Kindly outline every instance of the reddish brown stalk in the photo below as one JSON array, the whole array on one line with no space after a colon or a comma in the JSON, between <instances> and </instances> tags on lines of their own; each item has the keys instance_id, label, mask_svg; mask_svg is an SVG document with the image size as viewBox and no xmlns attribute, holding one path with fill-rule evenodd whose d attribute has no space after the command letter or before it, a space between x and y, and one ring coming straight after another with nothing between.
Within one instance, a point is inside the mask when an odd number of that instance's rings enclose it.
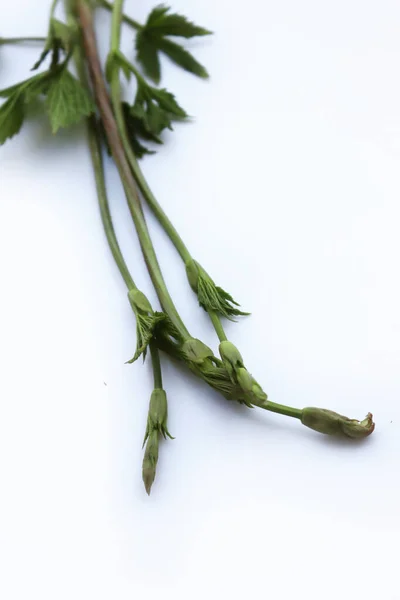
<instances>
[{"instance_id":1,"label":"reddish brown stalk","mask_svg":"<svg viewBox=\"0 0 400 600\"><path fill-rule=\"evenodd\" d=\"M132 215L148 270L163 309L185 339L190 336L178 313L166 287L158 262L143 213L137 186L130 167L119 132L117 123L115 119L104 79L99 56L93 23L92 12L86 0L77 0L76 9L80 24L84 50L96 102L101 118L112 156L118 169L124 188L130 210Z\"/></svg>"}]
</instances>

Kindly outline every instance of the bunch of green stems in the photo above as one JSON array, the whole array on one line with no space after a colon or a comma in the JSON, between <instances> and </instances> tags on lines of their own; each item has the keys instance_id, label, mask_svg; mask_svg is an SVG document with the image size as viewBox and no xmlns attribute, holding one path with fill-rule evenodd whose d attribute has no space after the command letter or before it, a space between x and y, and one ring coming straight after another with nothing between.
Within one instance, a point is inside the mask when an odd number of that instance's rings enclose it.
<instances>
[{"instance_id":1,"label":"bunch of green stems","mask_svg":"<svg viewBox=\"0 0 400 600\"><path fill-rule=\"evenodd\" d=\"M183 363L198 377L229 400L239 402L250 407L257 407L299 420L303 424L321 433L345 436L356 439L363 438L372 433L374 426L370 412L363 421L349 419L329 410L310 407L302 409L282 405L270 401L260 385L249 372L238 349L227 337L222 320L243 314L232 297L216 284L201 265L196 261L152 192L139 165L138 156L129 134L123 108L121 71L131 71L140 83L141 76L137 69L124 58L120 50L121 28L123 23L139 31L143 26L123 13L123 0L116 0L111 4L105 0L65 0L66 25L77 34L72 53L80 82L93 99L97 111L87 118L87 138L92 161L101 216L107 240L116 264L126 285L128 298L137 322L137 348L133 361L150 350L154 380L154 390L151 396L145 438L145 450L143 464L143 478L146 490L150 493L156 472L160 439L170 435L167 426L167 398L163 385L160 352ZM146 202L176 249L185 267L189 284L197 295L200 305L208 314L219 341L219 355L200 340L191 335L178 312L163 277L142 208L142 201ZM143 291L139 290L122 254L112 221L105 179L103 159L105 144L112 157L119 174L146 265L162 310L154 310ZM111 10L111 33L108 66L102 66L98 50L93 18L94 9L99 6ZM46 38L0 38L0 44L30 42L46 42ZM52 18L56 4L54 0L51 10Z\"/></svg>"}]
</instances>

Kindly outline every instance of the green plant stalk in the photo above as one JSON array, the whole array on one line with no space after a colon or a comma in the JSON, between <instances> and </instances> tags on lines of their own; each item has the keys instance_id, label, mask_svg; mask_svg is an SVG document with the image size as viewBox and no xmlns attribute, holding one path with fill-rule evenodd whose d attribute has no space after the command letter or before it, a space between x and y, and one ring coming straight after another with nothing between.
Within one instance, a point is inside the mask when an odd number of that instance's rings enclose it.
<instances>
[{"instance_id":1,"label":"green plant stalk","mask_svg":"<svg viewBox=\"0 0 400 600\"><path fill-rule=\"evenodd\" d=\"M128 291L138 289L131 275L121 252L115 232L110 211L105 181L101 144L101 139L95 116L87 118L87 133L88 141L95 178L98 200L102 222L106 237L112 254L127 287ZM89 87L87 81L83 62L78 50L74 55L75 62L79 78L82 84L85 88Z\"/></svg>"},{"instance_id":2,"label":"green plant stalk","mask_svg":"<svg viewBox=\"0 0 400 600\"><path fill-rule=\"evenodd\" d=\"M163 389L162 373L161 368L161 364L160 360L159 351L154 341L151 341L149 347L150 347L150 351L152 363L154 380L154 389Z\"/></svg>"},{"instance_id":3,"label":"green plant stalk","mask_svg":"<svg viewBox=\"0 0 400 600\"><path fill-rule=\"evenodd\" d=\"M88 140L94 171L100 211L103 226L111 252L128 289L128 291L138 289L129 271L120 249L113 226L105 185L100 135L98 129L95 117L90 117L87 124L88 136Z\"/></svg>"},{"instance_id":4,"label":"green plant stalk","mask_svg":"<svg viewBox=\"0 0 400 600\"><path fill-rule=\"evenodd\" d=\"M14 37L10 38L0 38L0 46L3 45L14 45L26 43L44 43L46 42L46 38L42 37Z\"/></svg>"},{"instance_id":5,"label":"green plant stalk","mask_svg":"<svg viewBox=\"0 0 400 600\"><path fill-rule=\"evenodd\" d=\"M167 301L165 306L165 292L169 298L161 273L162 291L158 287L158 265L141 209L140 201L132 174L111 108L105 86L98 55L92 21L92 14L85 0L78 0L77 6L81 27L86 57L90 70L96 99L106 131L108 142L121 176L142 247L143 252L152 280L164 309L182 334L182 325L185 333L182 338L188 339L189 335L186 329L182 323L174 305L171 314L165 307L171 308ZM260 408L279 414L293 418L302 419L303 410L275 403L266 398L252 403ZM120 16L122 9L123 0L116 0L116 6L113 23L113 39L112 50L118 49L119 44ZM161 374L157 349L153 346L152 356L154 356L154 374L155 382L162 383ZM221 340L225 341L226 337L217 315L211 313L211 317ZM114 86L119 92L117 99L120 106L120 98L119 75L118 77L118 87ZM179 358L179 354L169 348L164 349ZM179 317L174 320L171 316L175 317Z\"/></svg>"},{"instance_id":6,"label":"green plant stalk","mask_svg":"<svg viewBox=\"0 0 400 600\"><path fill-rule=\"evenodd\" d=\"M207 311L211 320L220 342L226 341L227 337L222 324L221 320L219 316L216 312L209 310Z\"/></svg>"},{"instance_id":7,"label":"green plant stalk","mask_svg":"<svg viewBox=\"0 0 400 600\"><path fill-rule=\"evenodd\" d=\"M114 75L111 85L111 94L113 102L113 107L117 122L119 126L120 134L123 141L126 154L136 182L146 201L167 234L170 238L185 263L192 258L186 246L171 222L157 201L146 181L141 170L135 155L132 149L127 135L121 107L120 96L120 83L119 76ZM111 52L118 52L120 48L121 24L123 17L123 0L116 0L113 5L112 12ZM141 76L132 65L132 72L141 80Z\"/></svg>"},{"instance_id":8,"label":"green plant stalk","mask_svg":"<svg viewBox=\"0 0 400 600\"><path fill-rule=\"evenodd\" d=\"M92 13L89 4L84 0L77 0L76 7L80 24L86 61L88 65L96 102L100 113L111 152L118 169L124 188L131 214L134 222L148 270L162 307L184 339L188 339L190 335L182 321L169 293L162 275L155 252L143 214L137 188L125 152L116 121L113 114L102 72L93 25ZM114 76L114 96L117 81Z\"/></svg>"},{"instance_id":9,"label":"green plant stalk","mask_svg":"<svg viewBox=\"0 0 400 600\"><path fill-rule=\"evenodd\" d=\"M122 21L137 31L143 28L141 24L130 17L124 14L122 16ZM110 12L112 12L114 7L112 3L107 1L108 0L98 0L98 5L103 8L109 11Z\"/></svg>"},{"instance_id":10,"label":"green plant stalk","mask_svg":"<svg viewBox=\"0 0 400 600\"><path fill-rule=\"evenodd\" d=\"M302 415L302 411L303 410L272 402L267 400L259 404L254 404L262 409L264 409L274 413L294 418L301 419Z\"/></svg>"},{"instance_id":11,"label":"green plant stalk","mask_svg":"<svg viewBox=\"0 0 400 600\"><path fill-rule=\"evenodd\" d=\"M111 215L106 187L102 154L102 140L95 116L87 118L87 131L88 143L91 156L101 217L106 237L112 254L127 287L128 291L138 289L131 275L121 252L115 232ZM161 364L158 349L152 341L150 348L155 388L156 387L162 388L162 375ZM82 49L78 48L74 53L74 59L78 76L83 86L91 92L81 54ZM76 25L76 20L71 10L70 5L68 5L66 10L67 14L68 23L72 25Z\"/></svg>"},{"instance_id":12,"label":"green plant stalk","mask_svg":"<svg viewBox=\"0 0 400 600\"><path fill-rule=\"evenodd\" d=\"M149 186L140 168L138 161L132 148L127 133L124 118L121 107L121 86L118 72L115 70L112 77L111 86L111 95L114 113L125 152L134 177L139 188L142 193L144 198L167 235L170 239L181 257L184 263L192 260L192 256L172 223L156 199ZM120 49L121 25L123 18L123 0L115 0L113 7L110 5L112 12L111 52L118 52ZM226 340L226 338L221 321L218 315L211 311L207 311L220 341ZM140 73L131 65L132 71L137 78L141 79Z\"/></svg>"}]
</instances>

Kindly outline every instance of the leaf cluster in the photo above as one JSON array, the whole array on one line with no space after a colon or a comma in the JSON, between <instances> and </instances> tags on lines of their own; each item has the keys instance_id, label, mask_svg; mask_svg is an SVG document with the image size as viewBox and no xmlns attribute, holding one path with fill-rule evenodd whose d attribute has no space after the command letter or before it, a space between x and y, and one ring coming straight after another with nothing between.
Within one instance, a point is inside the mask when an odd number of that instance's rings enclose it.
<instances>
[{"instance_id":1,"label":"leaf cluster","mask_svg":"<svg viewBox=\"0 0 400 600\"><path fill-rule=\"evenodd\" d=\"M51 68L53 68L59 64L62 54L69 55L71 54L76 38L76 32L70 27L64 23L54 18L51 18L48 33L44 49L31 70L37 70L45 60L50 53L51 57Z\"/></svg>"},{"instance_id":2,"label":"leaf cluster","mask_svg":"<svg viewBox=\"0 0 400 600\"><path fill-rule=\"evenodd\" d=\"M249 314L238 309L239 304L233 299L233 297L222 288L217 286L205 270L194 260L189 260L186 265L186 270L188 279L193 291L197 294L199 303L206 311L212 311L230 320L234 320L233 317L238 316L244 316Z\"/></svg>"},{"instance_id":3,"label":"leaf cluster","mask_svg":"<svg viewBox=\"0 0 400 600\"><path fill-rule=\"evenodd\" d=\"M94 105L90 96L77 79L68 71L66 61L46 71L0 91L0 97L7 99L0 108L0 145L4 144L6 140L10 139L20 131L25 119L27 106L43 95L46 99L45 106L51 125L54 134L61 128L65 128L77 123L83 118L93 113Z\"/></svg>"},{"instance_id":4,"label":"leaf cluster","mask_svg":"<svg viewBox=\"0 0 400 600\"><path fill-rule=\"evenodd\" d=\"M187 39L199 36L210 35L212 32L189 21L185 16L170 12L170 6L160 5L152 10L145 24L139 31L136 38L136 47L137 59L147 76L157 83L160 81L161 75L160 53L164 54L176 64L185 70L203 78L207 78L208 74L205 68L181 45L170 39L170 37L179 37Z\"/></svg>"},{"instance_id":5,"label":"leaf cluster","mask_svg":"<svg viewBox=\"0 0 400 600\"><path fill-rule=\"evenodd\" d=\"M165 89L160 89L150 86L141 78L139 77L137 91L133 105L129 106L127 103L123 103L123 109L127 131L133 148L136 155L140 158L145 154L152 153L149 149L143 145L142 140L158 144L164 143L161 137L162 132L166 129L173 130L173 121L185 119L188 116L186 112L177 102L174 95Z\"/></svg>"}]
</instances>

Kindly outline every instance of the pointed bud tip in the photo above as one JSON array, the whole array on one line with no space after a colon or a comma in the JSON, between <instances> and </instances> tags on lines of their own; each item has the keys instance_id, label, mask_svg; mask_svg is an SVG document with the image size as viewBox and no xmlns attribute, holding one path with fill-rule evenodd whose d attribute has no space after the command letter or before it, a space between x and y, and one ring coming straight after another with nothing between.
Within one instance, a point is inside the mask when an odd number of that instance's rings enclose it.
<instances>
[{"instance_id":1,"label":"pointed bud tip","mask_svg":"<svg viewBox=\"0 0 400 600\"><path fill-rule=\"evenodd\" d=\"M142 477L145 489L147 494L150 496L153 483L154 483L155 477L155 470L151 468L144 468L143 470Z\"/></svg>"}]
</instances>

